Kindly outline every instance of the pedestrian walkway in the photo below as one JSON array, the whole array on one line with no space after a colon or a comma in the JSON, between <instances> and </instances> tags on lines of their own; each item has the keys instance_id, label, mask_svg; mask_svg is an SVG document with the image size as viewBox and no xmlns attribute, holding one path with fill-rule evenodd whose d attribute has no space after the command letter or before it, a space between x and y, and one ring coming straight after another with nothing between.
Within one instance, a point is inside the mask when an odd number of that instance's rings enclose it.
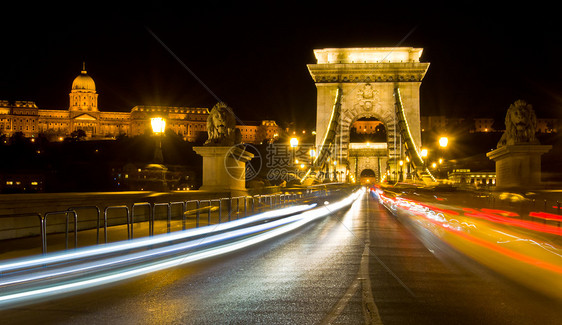
<instances>
[{"instance_id":1,"label":"pedestrian walkway","mask_svg":"<svg viewBox=\"0 0 562 325\"><path fill-rule=\"evenodd\" d=\"M0 241L0 263L7 260L17 258L34 256L42 254L41 240L40 236L34 236L25 238L9 239ZM47 234L47 253L64 251L66 249L74 249L74 232L70 230L68 236L64 233ZM93 229L78 231L77 236L77 240L78 248L97 245L98 243L103 244L105 239L103 226L98 233L97 229ZM128 233L127 224L108 227L107 232L107 243L128 240ZM133 228L133 238L147 237L149 234L149 223L147 221L134 223ZM154 225L154 235L163 234L168 232L168 222L165 220L155 220ZM180 220L172 220L169 227L170 232L181 231L184 223ZM194 216L186 219L186 229L196 228L196 220ZM206 215L204 219L202 216L199 225L200 227L209 225ZM210 224L218 224L218 218L212 218Z\"/></svg>"}]
</instances>

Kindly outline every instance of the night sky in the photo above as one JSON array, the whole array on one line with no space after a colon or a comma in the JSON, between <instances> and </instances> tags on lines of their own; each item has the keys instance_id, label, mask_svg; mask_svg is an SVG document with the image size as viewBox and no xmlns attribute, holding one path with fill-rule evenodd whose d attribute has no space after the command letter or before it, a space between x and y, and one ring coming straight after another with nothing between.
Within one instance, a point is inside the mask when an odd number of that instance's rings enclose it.
<instances>
[{"instance_id":1,"label":"night sky","mask_svg":"<svg viewBox=\"0 0 562 325\"><path fill-rule=\"evenodd\" d=\"M519 98L533 104L538 117L562 117L562 30L554 8L544 7L492 11L488 8L455 2L455 7L448 10L427 5L386 7L379 5L367 6L358 2L291 6L223 4L211 2L196 6L185 1L184 7L174 7L163 4L129 8L125 6L104 7L100 4L72 8L35 7L31 13L27 8L16 7L4 9L0 23L2 44L0 67L0 100L34 100L40 108L67 109L71 82L80 72L84 60L89 74L94 78L99 96L99 106L101 111L128 111L135 105L163 105L211 108L219 99L228 103L242 120L276 119L282 126L295 121L299 128L311 128L315 126L316 91L305 64L315 63L313 49L331 47L413 46L425 48L421 60L432 63L421 87L421 114L467 117L493 117L503 119L508 106ZM169 52L154 35L173 53ZM189 68L196 78L185 67Z\"/></svg>"}]
</instances>

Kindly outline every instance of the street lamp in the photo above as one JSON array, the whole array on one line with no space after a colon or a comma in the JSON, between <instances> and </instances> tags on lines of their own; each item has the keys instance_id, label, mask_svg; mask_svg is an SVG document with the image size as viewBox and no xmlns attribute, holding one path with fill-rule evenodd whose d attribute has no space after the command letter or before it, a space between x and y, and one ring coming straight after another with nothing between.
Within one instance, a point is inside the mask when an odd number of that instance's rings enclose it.
<instances>
[{"instance_id":1,"label":"street lamp","mask_svg":"<svg viewBox=\"0 0 562 325\"><path fill-rule=\"evenodd\" d=\"M313 167L314 163L314 160L316 156L316 150L313 148L309 150L310 160L311 167Z\"/></svg>"},{"instance_id":2,"label":"street lamp","mask_svg":"<svg viewBox=\"0 0 562 325\"><path fill-rule=\"evenodd\" d=\"M299 138L294 137L292 138L291 138L289 142L292 149L293 155L292 160L293 160L296 165L299 162L296 159L296 154L295 152L299 142L298 139Z\"/></svg>"},{"instance_id":3,"label":"street lamp","mask_svg":"<svg viewBox=\"0 0 562 325\"><path fill-rule=\"evenodd\" d=\"M158 145L155 150L154 159L156 164L162 164L163 162L162 145L162 135L164 134L165 130L166 123L165 119L164 119L160 117L154 117L156 118L151 118L151 123L152 129L154 134L158 136Z\"/></svg>"},{"instance_id":4,"label":"street lamp","mask_svg":"<svg viewBox=\"0 0 562 325\"><path fill-rule=\"evenodd\" d=\"M445 156L445 150L448 144L448 137L444 137L444 136L439 138L438 142L441 149L442 156ZM443 159L441 157L439 160L439 165L441 165L443 163ZM441 168L440 166L439 170L440 177L443 177Z\"/></svg>"},{"instance_id":5,"label":"street lamp","mask_svg":"<svg viewBox=\"0 0 562 325\"><path fill-rule=\"evenodd\" d=\"M166 123L165 119L158 117L150 118L152 130L154 134L157 138L157 144L155 145L154 158L153 157L154 162L146 166L145 168L148 174L153 176L157 183L158 184L145 184L150 187L154 186L154 190L163 191L167 191L167 185L166 178L167 168L163 164L162 141L162 137L165 131Z\"/></svg>"},{"instance_id":6,"label":"street lamp","mask_svg":"<svg viewBox=\"0 0 562 325\"><path fill-rule=\"evenodd\" d=\"M160 117L155 117L157 118L151 118L151 123L152 129L155 134L159 134L164 133L166 124L166 120Z\"/></svg>"}]
</instances>

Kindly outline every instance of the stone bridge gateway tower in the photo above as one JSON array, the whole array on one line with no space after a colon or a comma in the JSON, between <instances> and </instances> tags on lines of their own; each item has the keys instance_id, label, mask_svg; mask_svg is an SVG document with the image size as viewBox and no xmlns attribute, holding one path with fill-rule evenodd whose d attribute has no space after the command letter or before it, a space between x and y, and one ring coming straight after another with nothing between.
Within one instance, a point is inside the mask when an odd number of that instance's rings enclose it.
<instances>
[{"instance_id":1,"label":"stone bridge gateway tower","mask_svg":"<svg viewBox=\"0 0 562 325\"><path fill-rule=\"evenodd\" d=\"M419 89L430 63L419 62L423 48L397 47L395 48L334 48L313 50L318 63L307 66L317 88L316 148L320 148L328 135L328 129L334 108L334 102L339 87L342 97L335 134L331 137L334 147L331 156L337 163L329 166L341 173L350 173L356 180L364 169L373 169L379 179L386 173L394 175L399 172L398 160L406 157L403 148L404 139L400 136L396 106L395 89L400 89L403 108L413 143L419 148L421 144ZM350 127L356 120L364 117L374 117L383 123L387 132L387 143L368 144L350 144Z\"/></svg>"}]
</instances>

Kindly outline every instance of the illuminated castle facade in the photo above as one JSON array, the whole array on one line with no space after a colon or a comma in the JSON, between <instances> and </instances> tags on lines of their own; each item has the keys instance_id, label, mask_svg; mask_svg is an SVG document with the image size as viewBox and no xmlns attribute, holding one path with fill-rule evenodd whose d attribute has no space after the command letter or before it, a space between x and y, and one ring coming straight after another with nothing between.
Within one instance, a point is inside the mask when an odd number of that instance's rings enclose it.
<instances>
[{"instance_id":1,"label":"illuminated castle facade","mask_svg":"<svg viewBox=\"0 0 562 325\"><path fill-rule=\"evenodd\" d=\"M209 112L207 108L174 107L168 106L135 106L128 112L103 112L98 109L98 97L94 80L87 73L84 66L80 75L74 79L69 96L69 110L62 110L40 109L33 101L17 101L12 104L4 100L0 100L0 134L5 134L9 137L19 131L26 137L32 138L44 135L49 138L61 140L79 130L84 131L87 139L107 139L114 138L119 135L136 136L150 130L150 118L155 117L161 117L166 119L166 127L188 141L195 141L199 138L206 137L206 122ZM272 140L279 135L280 129L274 121L265 120L257 123L253 122L236 127L241 130L243 141L247 143L259 143Z\"/></svg>"}]
</instances>

